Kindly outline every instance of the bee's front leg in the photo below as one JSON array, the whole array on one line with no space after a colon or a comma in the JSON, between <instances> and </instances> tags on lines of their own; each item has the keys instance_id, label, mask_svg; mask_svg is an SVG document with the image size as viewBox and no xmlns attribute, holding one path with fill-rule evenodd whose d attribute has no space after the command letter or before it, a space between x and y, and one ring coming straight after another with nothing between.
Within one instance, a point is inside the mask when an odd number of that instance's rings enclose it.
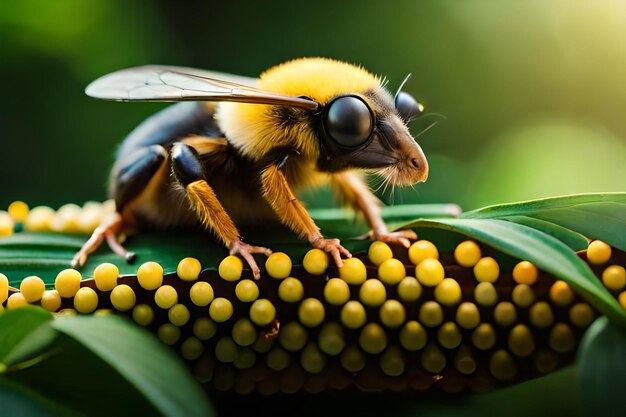
<instances>
[{"instance_id":1,"label":"bee's front leg","mask_svg":"<svg viewBox=\"0 0 626 417\"><path fill-rule=\"evenodd\" d=\"M333 175L331 185L339 194L357 210L362 212L371 228L370 236L375 240L391 243L400 244L408 248L411 240L416 240L417 236L415 232L411 230L403 230L392 232L389 231L382 218L380 209L381 203L361 178L353 172L345 171Z\"/></svg>"},{"instance_id":2,"label":"bee's front leg","mask_svg":"<svg viewBox=\"0 0 626 417\"><path fill-rule=\"evenodd\" d=\"M252 254L259 253L269 256L273 251L264 247L252 246L242 241L239 233L232 219L227 213L214 192L204 178L203 167L194 148L183 143L175 143L171 151L171 157L174 176L185 189L191 207L196 213L201 223L205 228L214 232L217 236L229 249L230 255L241 255L249 265L255 279L260 279L260 270Z\"/></svg>"},{"instance_id":3,"label":"bee's front leg","mask_svg":"<svg viewBox=\"0 0 626 417\"><path fill-rule=\"evenodd\" d=\"M313 247L321 249L330 254L338 267L343 267L342 255L348 258L352 256L348 250L343 247L338 239L325 239L321 234L319 229L302 204L294 195L281 169L289 155L286 155L280 162L268 165L262 172L261 177L262 194L274 210L278 215L282 223L300 235L300 237L307 238Z\"/></svg>"}]
</instances>

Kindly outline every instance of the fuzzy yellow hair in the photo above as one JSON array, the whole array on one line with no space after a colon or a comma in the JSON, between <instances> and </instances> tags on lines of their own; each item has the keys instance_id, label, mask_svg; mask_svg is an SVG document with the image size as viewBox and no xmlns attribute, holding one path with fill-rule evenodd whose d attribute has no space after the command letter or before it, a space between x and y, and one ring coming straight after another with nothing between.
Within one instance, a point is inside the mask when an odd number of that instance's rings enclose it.
<instances>
[{"instance_id":1,"label":"fuzzy yellow hair","mask_svg":"<svg viewBox=\"0 0 626 417\"><path fill-rule=\"evenodd\" d=\"M363 68L327 58L301 58L284 63L271 68L262 74L256 86L263 90L294 96L306 96L323 105L336 95L347 93L363 93L368 90L380 88L380 79ZM277 125L275 118L270 117L274 106L237 103L219 103L216 116L220 127L229 141L245 155L257 161L270 151L279 147L291 147L299 150L304 157L312 161L317 159L319 152L316 138L305 120L286 127Z\"/></svg>"}]
</instances>

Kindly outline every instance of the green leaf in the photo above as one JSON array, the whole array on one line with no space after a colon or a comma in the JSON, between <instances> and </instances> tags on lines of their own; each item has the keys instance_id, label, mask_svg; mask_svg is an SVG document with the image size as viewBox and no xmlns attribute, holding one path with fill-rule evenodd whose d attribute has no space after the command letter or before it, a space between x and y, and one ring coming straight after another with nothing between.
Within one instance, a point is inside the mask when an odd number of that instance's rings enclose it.
<instances>
[{"instance_id":1,"label":"green leaf","mask_svg":"<svg viewBox=\"0 0 626 417\"><path fill-rule=\"evenodd\" d=\"M534 263L537 267L562 279L569 284L599 310L619 325L626 327L626 313L582 260L565 244L553 237L535 229L523 225L496 219L437 219L435 220L420 220L407 224L405 228L437 228L455 231L471 237L495 248L508 255Z\"/></svg>"},{"instance_id":2,"label":"green leaf","mask_svg":"<svg viewBox=\"0 0 626 417\"><path fill-rule=\"evenodd\" d=\"M604 316L594 322L587 331L582 340L578 358L579 362L579 378L580 394L582 398L581 402L588 415L609 416L624 416L624 389L626 385L626 332L610 323Z\"/></svg>"},{"instance_id":3,"label":"green leaf","mask_svg":"<svg viewBox=\"0 0 626 417\"><path fill-rule=\"evenodd\" d=\"M108 316L106 317L60 317L53 322L53 328L73 338L106 362L123 376L161 412L166 415L207 416L213 414L203 392L179 360L150 334L119 317Z\"/></svg>"},{"instance_id":4,"label":"green leaf","mask_svg":"<svg viewBox=\"0 0 626 417\"><path fill-rule=\"evenodd\" d=\"M586 249L588 246L589 241L586 237L578 233L554 223L543 220L525 216L508 216L501 219L527 226L543 232L561 241L575 251L580 251Z\"/></svg>"},{"instance_id":5,"label":"green leaf","mask_svg":"<svg viewBox=\"0 0 626 417\"><path fill-rule=\"evenodd\" d=\"M605 193L601 194L583 194L534 200L523 202L491 206L462 214L461 218L474 219L501 218L515 216L527 216L554 223L582 234L591 239L600 239L622 250L626 250L626 193Z\"/></svg>"},{"instance_id":6,"label":"green leaf","mask_svg":"<svg viewBox=\"0 0 626 417\"><path fill-rule=\"evenodd\" d=\"M135 274L138 264L149 260L159 262L163 267L165 273L175 272L178 262L185 257L196 257L205 268L217 269L219 263L229 252L208 234L199 231L194 233L154 233L140 234L130 237L126 243L127 248L137 254L137 264L129 264L110 251L106 244L89 257L88 261L81 271L84 278L92 278L95 267L101 263L108 262L117 265L122 275ZM9 277L11 285L17 286L25 276L36 275L41 277L48 286L52 286L57 273L64 269L69 268L71 259L87 239L87 236L52 233L30 233L26 232L0 239L0 271ZM368 226L362 219L357 220L354 213L348 210L330 208L310 210L312 215L324 234L330 237L341 238L345 247L354 253L366 250L370 243L367 239L356 239L368 231ZM289 253L295 265L299 265L305 253L311 248L308 242L298 239L294 233L274 224L269 224L241 230L248 243L267 246L274 250ZM460 211L459 207L453 204L435 204L431 205L411 205L383 207L383 215L388 223L395 224L419 217L447 217L457 215Z\"/></svg>"},{"instance_id":7,"label":"green leaf","mask_svg":"<svg viewBox=\"0 0 626 417\"><path fill-rule=\"evenodd\" d=\"M0 376L0 401L1 413L3 417L44 417L63 416L72 417L81 415L70 409L54 402L23 385L13 382L7 378Z\"/></svg>"},{"instance_id":8,"label":"green leaf","mask_svg":"<svg viewBox=\"0 0 626 417\"><path fill-rule=\"evenodd\" d=\"M31 358L51 344L55 336L55 332L50 328L49 323L52 319L52 315L41 308L33 307L27 307L19 309L6 311L0 316L0 374L5 370L1 368L8 368L12 365Z\"/></svg>"}]
</instances>

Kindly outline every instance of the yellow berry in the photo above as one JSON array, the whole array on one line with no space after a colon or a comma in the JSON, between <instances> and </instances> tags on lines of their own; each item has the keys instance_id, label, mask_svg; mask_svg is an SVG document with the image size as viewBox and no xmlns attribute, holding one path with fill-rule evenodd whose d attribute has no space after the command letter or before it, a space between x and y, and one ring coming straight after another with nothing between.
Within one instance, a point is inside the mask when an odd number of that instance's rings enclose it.
<instances>
[{"instance_id":1,"label":"yellow berry","mask_svg":"<svg viewBox=\"0 0 626 417\"><path fill-rule=\"evenodd\" d=\"M539 328L547 328L552 325L554 320L554 316L551 308L548 303L543 301L539 301L530 307L529 312L529 318L532 325Z\"/></svg>"},{"instance_id":2,"label":"yellow berry","mask_svg":"<svg viewBox=\"0 0 626 417\"><path fill-rule=\"evenodd\" d=\"M377 354L383 351L387 345L387 338L385 330L377 323L368 323L361 331L359 337L359 344L366 353Z\"/></svg>"},{"instance_id":3,"label":"yellow berry","mask_svg":"<svg viewBox=\"0 0 626 417\"><path fill-rule=\"evenodd\" d=\"M227 363L232 363L235 359L237 355L239 349L235 342L229 337L223 337L218 340L215 346L215 356L220 362Z\"/></svg>"},{"instance_id":4,"label":"yellow berry","mask_svg":"<svg viewBox=\"0 0 626 417\"><path fill-rule=\"evenodd\" d=\"M135 322L142 326L147 326L151 324L154 318L154 313L153 308L146 304L139 304L134 307L132 313L132 317Z\"/></svg>"},{"instance_id":5,"label":"yellow berry","mask_svg":"<svg viewBox=\"0 0 626 417\"><path fill-rule=\"evenodd\" d=\"M471 338L472 342L476 348L482 350L486 350L490 349L495 345L496 341L496 336L494 328L490 324L486 323L480 323L472 333Z\"/></svg>"},{"instance_id":6,"label":"yellow berry","mask_svg":"<svg viewBox=\"0 0 626 417\"><path fill-rule=\"evenodd\" d=\"M11 216L16 223L24 223L28 216L29 212L29 208L27 204L22 201L14 201L9 205L7 210L9 215Z\"/></svg>"},{"instance_id":7,"label":"yellow berry","mask_svg":"<svg viewBox=\"0 0 626 417\"><path fill-rule=\"evenodd\" d=\"M7 213L3 211L0 211L0 237L11 236L14 232L14 227L15 227L13 218Z\"/></svg>"},{"instance_id":8,"label":"yellow berry","mask_svg":"<svg viewBox=\"0 0 626 417\"><path fill-rule=\"evenodd\" d=\"M202 307L209 305L213 301L214 297L214 292L212 286L208 282L202 281L198 281L192 285L189 291L190 298L193 304L197 306Z\"/></svg>"},{"instance_id":9,"label":"yellow berry","mask_svg":"<svg viewBox=\"0 0 626 417\"><path fill-rule=\"evenodd\" d=\"M460 265L464 267L472 267L480 260L481 256L481 251L479 246L473 241L468 240L463 242L462 242L455 248L454 255L455 261Z\"/></svg>"},{"instance_id":10,"label":"yellow berry","mask_svg":"<svg viewBox=\"0 0 626 417\"><path fill-rule=\"evenodd\" d=\"M216 334L217 330L217 326L215 322L210 319L206 317L201 317L195 320L192 328L194 336L201 340L207 340L211 338Z\"/></svg>"},{"instance_id":11,"label":"yellow berry","mask_svg":"<svg viewBox=\"0 0 626 417\"><path fill-rule=\"evenodd\" d=\"M191 257L186 257L179 262L177 266L177 274L179 278L185 281L192 281L197 280L199 275L201 271L201 265L198 259Z\"/></svg>"},{"instance_id":12,"label":"yellow berry","mask_svg":"<svg viewBox=\"0 0 626 417\"><path fill-rule=\"evenodd\" d=\"M284 350L278 347L275 347L267 354L266 359L266 363L269 368L275 371L282 371L290 365L291 361L291 356Z\"/></svg>"},{"instance_id":13,"label":"yellow berry","mask_svg":"<svg viewBox=\"0 0 626 417\"><path fill-rule=\"evenodd\" d=\"M480 314L475 304L468 302L463 302L458 308L456 314L456 321L462 328L469 329L473 329L479 324L480 320Z\"/></svg>"},{"instance_id":14,"label":"yellow berry","mask_svg":"<svg viewBox=\"0 0 626 417\"><path fill-rule=\"evenodd\" d=\"M247 279L241 281L236 285L235 290L236 297L243 302L251 302L257 299L259 295L259 290L257 285L254 281Z\"/></svg>"},{"instance_id":15,"label":"yellow berry","mask_svg":"<svg viewBox=\"0 0 626 417\"><path fill-rule=\"evenodd\" d=\"M292 262L288 255L282 252L275 252L270 255L267 259L265 265L266 272L273 278L280 279L286 278L290 275L292 267Z\"/></svg>"},{"instance_id":16,"label":"yellow berry","mask_svg":"<svg viewBox=\"0 0 626 417\"><path fill-rule=\"evenodd\" d=\"M137 279L141 287L147 290L155 290L161 286L163 282L163 269L159 263L151 261L143 264L138 268L137 273Z\"/></svg>"},{"instance_id":17,"label":"yellow berry","mask_svg":"<svg viewBox=\"0 0 626 417\"><path fill-rule=\"evenodd\" d=\"M9 284L8 277L0 272L0 306L8 297L8 288Z\"/></svg>"},{"instance_id":18,"label":"yellow berry","mask_svg":"<svg viewBox=\"0 0 626 417\"><path fill-rule=\"evenodd\" d=\"M499 326L505 327L509 326L515 322L517 316L515 307L512 303L507 301L499 302L494 309L494 318L496 322Z\"/></svg>"},{"instance_id":19,"label":"yellow berry","mask_svg":"<svg viewBox=\"0 0 626 417\"><path fill-rule=\"evenodd\" d=\"M416 278L408 276L400 281L397 288L398 296L401 301L408 302L413 302L419 299L422 293L422 287Z\"/></svg>"},{"instance_id":20,"label":"yellow berry","mask_svg":"<svg viewBox=\"0 0 626 417\"><path fill-rule=\"evenodd\" d=\"M535 296L534 292L531 287L525 284L518 284L513 288L512 295L512 299L515 304L521 307L528 307L535 301Z\"/></svg>"},{"instance_id":21,"label":"yellow berry","mask_svg":"<svg viewBox=\"0 0 626 417\"><path fill-rule=\"evenodd\" d=\"M154 295L154 298L156 305L162 309L169 309L174 305L178 303L178 296L177 292L175 288L169 285L163 285L158 288Z\"/></svg>"},{"instance_id":22,"label":"yellow berry","mask_svg":"<svg viewBox=\"0 0 626 417\"><path fill-rule=\"evenodd\" d=\"M538 272L537 268L531 263L527 261L520 261L514 268L512 272L512 276L515 282L519 284L533 285L537 281Z\"/></svg>"},{"instance_id":23,"label":"yellow berry","mask_svg":"<svg viewBox=\"0 0 626 417\"><path fill-rule=\"evenodd\" d=\"M452 306L458 304L461 300L462 295L460 286L456 280L451 278L445 278L435 287L434 294L435 300L442 304L446 306Z\"/></svg>"},{"instance_id":24,"label":"yellow berry","mask_svg":"<svg viewBox=\"0 0 626 417\"><path fill-rule=\"evenodd\" d=\"M212 320L218 323L224 322L230 319L233 314L233 305L227 298L219 297L214 299L211 303L209 307L209 314Z\"/></svg>"},{"instance_id":25,"label":"yellow berry","mask_svg":"<svg viewBox=\"0 0 626 417\"><path fill-rule=\"evenodd\" d=\"M76 316L77 314L76 310L72 308L63 308L65 309L61 309L58 313L59 315L68 316Z\"/></svg>"},{"instance_id":26,"label":"yellow berry","mask_svg":"<svg viewBox=\"0 0 626 417\"><path fill-rule=\"evenodd\" d=\"M477 303L484 306L492 306L496 304L498 300L498 295L494 285L490 282L481 282L474 288L474 297Z\"/></svg>"},{"instance_id":27,"label":"yellow berry","mask_svg":"<svg viewBox=\"0 0 626 417\"><path fill-rule=\"evenodd\" d=\"M78 224L78 220L82 209L77 205L72 203L68 203L60 207L53 218L51 226L52 230L59 232L72 233L80 232Z\"/></svg>"},{"instance_id":28,"label":"yellow berry","mask_svg":"<svg viewBox=\"0 0 626 417\"><path fill-rule=\"evenodd\" d=\"M343 267L339 268L339 272L340 278L347 282L349 284L358 285L363 283L367 278L367 271L365 266L359 258L355 257L343 260Z\"/></svg>"},{"instance_id":29,"label":"yellow berry","mask_svg":"<svg viewBox=\"0 0 626 417\"><path fill-rule=\"evenodd\" d=\"M91 312L95 311L98 305L98 296L96 292L91 288L87 287L81 287L77 292L74 298L73 303L74 307L79 313L86 314L93 313Z\"/></svg>"},{"instance_id":30,"label":"yellow berry","mask_svg":"<svg viewBox=\"0 0 626 417\"><path fill-rule=\"evenodd\" d=\"M422 261L427 258L439 259L439 254L438 250L435 245L431 242L426 240L418 240L409 247L408 254L410 260L414 265L418 265Z\"/></svg>"},{"instance_id":31,"label":"yellow berry","mask_svg":"<svg viewBox=\"0 0 626 417\"><path fill-rule=\"evenodd\" d=\"M423 351L420 357L420 361L424 369L430 373L437 374L442 371L445 367L447 362L446 358L438 347L434 343L430 343Z\"/></svg>"},{"instance_id":32,"label":"yellow berry","mask_svg":"<svg viewBox=\"0 0 626 417\"><path fill-rule=\"evenodd\" d=\"M300 322L304 325L308 327L315 327L322 323L325 317L325 312L323 304L319 300L315 298L306 298L300 305L298 311L298 315Z\"/></svg>"},{"instance_id":33,"label":"yellow berry","mask_svg":"<svg viewBox=\"0 0 626 417\"><path fill-rule=\"evenodd\" d=\"M181 356L185 359L190 361L198 359L204 352L204 347L202 343L198 339L194 337L189 337L182 343L180 348Z\"/></svg>"},{"instance_id":34,"label":"yellow berry","mask_svg":"<svg viewBox=\"0 0 626 417\"><path fill-rule=\"evenodd\" d=\"M614 291L619 291L623 290L626 285L626 269L619 265L611 265L604 270L602 274L602 280L604 284L609 290Z\"/></svg>"},{"instance_id":35,"label":"yellow berry","mask_svg":"<svg viewBox=\"0 0 626 417\"><path fill-rule=\"evenodd\" d=\"M409 351L416 351L422 349L426 345L428 338L426 331L422 325L416 321L412 320L407 322L402 328L399 334L399 341L403 348Z\"/></svg>"},{"instance_id":36,"label":"yellow berry","mask_svg":"<svg viewBox=\"0 0 626 417\"><path fill-rule=\"evenodd\" d=\"M28 302L22 293L14 293L8 297L6 306L8 310L23 307L28 305Z\"/></svg>"},{"instance_id":37,"label":"yellow berry","mask_svg":"<svg viewBox=\"0 0 626 417\"><path fill-rule=\"evenodd\" d=\"M188 309L185 305L181 304L177 304L173 306L168 310L168 318L170 322L176 326L180 327L185 325L189 321L190 317L190 313Z\"/></svg>"},{"instance_id":38,"label":"yellow berry","mask_svg":"<svg viewBox=\"0 0 626 417\"><path fill-rule=\"evenodd\" d=\"M508 346L510 351L515 355L521 357L526 357L533 353L535 346L533 335L529 328L523 324L518 324L511 329L508 338Z\"/></svg>"},{"instance_id":39,"label":"yellow berry","mask_svg":"<svg viewBox=\"0 0 626 417\"><path fill-rule=\"evenodd\" d=\"M473 270L475 278L480 282L488 282L493 283L498 279L500 271L499 266L496 260L491 257L483 257L474 265Z\"/></svg>"},{"instance_id":40,"label":"yellow berry","mask_svg":"<svg viewBox=\"0 0 626 417\"><path fill-rule=\"evenodd\" d=\"M356 345L350 345L345 349L341 355L340 360L343 368L350 372L355 373L361 371L365 367L367 359L366 357Z\"/></svg>"},{"instance_id":41,"label":"yellow berry","mask_svg":"<svg viewBox=\"0 0 626 417\"><path fill-rule=\"evenodd\" d=\"M433 301L427 301L422 304L419 310L418 317L421 324L428 327L435 327L443 322L443 311L441 307L437 302Z\"/></svg>"},{"instance_id":42,"label":"yellow berry","mask_svg":"<svg viewBox=\"0 0 626 417\"><path fill-rule=\"evenodd\" d=\"M235 281L240 280L243 269L243 264L242 260L238 257L233 255L229 255L224 258L220 263L218 268L218 272L221 278L227 281Z\"/></svg>"},{"instance_id":43,"label":"yellow berry","mask_svg":"<svg viewBox=\"0 0 626 417\"><path fill-rule=\"evenodd\" d=\"M378 241L374 241L370 246L368 250L368 257L373 264L378 266L387 260L392 258L393 254L391 248L384 242Z\"/></svg>"},{"instance_id":44,"label":"yellow berry","mask_svg":"<svg viewBox=\"0 0 626 417\"><path fill-rule=\"evenodd\" d=\"M327 302L332 305L342 305L348 301L350 297L350 291L347 283L341 279L337 278L331 278L326 284L324 288L324 296Z\"/></svg>"},{"instance_id":45,"label":"yellow berry","mask_svg":"<svg viewBox=\"0 0 626 417\"><path fill-rule=\"evenodd\" d=\"M570 322L576 326L581 328L585 328L591 324L595 317L595 315L593 311L589 305L585 303L576 303L570 310L569 314Z\"/></svg>"},{"instance_id":46,"label":"yellow berry","mask_svg":"<svg viewBox=\"0 0 626 417\"><path fill-rule=\"evenodd\" d=\"M61 297L65 298L69 298L73 297L80 288L81 276L80 272L73 269L66 269L59 272L55 280L55 288L59 293Z\"/></svg>"},{"instance_id":47,"label":"yellow berry","mask_svg":"<svg viewBox=\"0 0 626 417\"><path fill-rule=\"evenodd\" d=\"M61 306L62 302L61 303L61 298L57 290L49 290L44 292L41 301L41 306L48 311L53 312L58 311Z\"/></svg>"},{"instance_id":48,"label":"yellow berry","mask_svg":"<svg viewBox=\"0 0 626 417\"><path fill-rule=\"evenodd\" d=\"M384 283L388 285L395 285L399 283L406 275L406 271L404 266L400 260L394 258L390 258L383 262L379 267L378 272L378 276L380 280Z\"/></svg>"},{"instance_id":49,"label":"yellow berry","mask_svg":"<svg viewBox=\"0 0 626 417\"><path fill-rule=\"evenodd\" d=\"M386 300L380 308L379 312L380 320L386 327L392 328L396 328L402 325L406 318L406 312L404 307L399 301L395 300Z\"/></svg>"},{"instance_id":50,"label":"yellow berry","mask_svg":"<svg viewBox=\"0 0 626 417\"><path fill-rule=\"evenodd\" d=\"M30 211L24 224L25 230L33 232L43 232L50 231L55 212L52 208L46 206L34 207L31 211Z\"/></svg>"},{"instance_id":51,"label":"yellow berry","mask_svg":"<svg viewBox=\"0 0 626 417\"><path fill-rule=\"evenodd\" d=\"M40 300L45 292L45 284L41 278L35 276L31 276L23 279L20 285L20 291L26 300L26 301L30 303L34 303Z\"/></svg>"},{"instance_id":52,"label":"yellow berry","mask_svg":"<svg viewBox=\"0 0 626 417\"><path fill-rule=\"evenodd\" d=\"M489 369L491 373L496 379L503 380L510 380L514 378L517 374L517 369L515 363L510 354L506 350L500 349L493 354L490 359L489 365Z\"/></svg>"},{"instance_id":53,"label":"yellow berry","mask_svg":"<svg viewBox=\"0 0 626 417\"><path fill-rule=\"evenodd\" d=\"M328 267L328 256L324 251L320 249L315 248L308 251L305 255L303 259L303 266L306 271L310 274L315 275L320 275L324 273Z\"/></svg>"},{"instance_id":54,"label":"yellow berry","mask_svg":"<svg viewBox=\"0 0 626 417\"><path fill-rule=\"evenodd\" d=\"M359 297L362 303L368 306L373 307L381 305L386 299L386 291L385 287L382 282L376 279L367 279L361 286L359 293Z\"/></svg>"},{"instance_id":55,"label":"yellow berry","mask_svg":"<svg viewBox=\"0 0 626 417\"><path fill-rule=\"evenodd\" d=\"M341 321L346 327L351 329L355 329L359 328L365 324L366 320L366 312L363 306L360 302L353 300L347 302L343 307L340 313L340 317Z\"/></svg>"},{"instance_id":56,"label":"yellow berry","mask_svg":"<svg viewBox=\"0 0 626 417\"><path fill-rule=\"evenodd\" d=\"M344 349L345 345L344 333L342 327L338 323L332 322L328 322L324 324L320 330L318 343L322 352L333 356L339 354Z\"/></svg>"},{"instance_id":57,"label":"yellow berry","mask_svg":"<svg viewBox=\"0 0 626 417\"><path fill-rule=\"evenodd\" d=\"M241 318L233 325L232 332L232 338L238 345L243 346L250 346L256 341L257 337L257 331L255 326L249 319L245 318Z\"/></svg>"},{"instance_id":58,"label":"yellow berry","mask_svg":"<svg viewBox=\"0 0 626 417\"><path fill-rule=\"evenodd\" d=\"M460 331L457 325L453 322L445 322L439 329L437 333L437 338L441 346L447 349L454 349L459 346L462 340L462 336Z\"/></svg>"},{"instance_id":59,"label":"yellow berry","mask_svg":"<svg viewBox=\"0 0 626 417\"><path fill-rule=\"evenodd\" d=\"M167 323L160 326L157 330L157 334L160 340L164 343L168 345L173 345L178 342L181 334L181 331L179 327L177 327L170 323Z\"/></svg>"},{"instance_id":60,"label":"yellow berry","mask_svg":"<svg viewBox=\"0 0 626 417\"><path fill-rule=\"evenodd\" d=\"M587 258L590 263L597 265L603 264L609 261L612 253L611 247L606 243L599 240L595 240L590 243L587 250Z\"/></svg>"},{"instance_id":61,"label":"yellow berry","mask_svg":"<svg viewBox=\"0 0 626 417\"><path fill-rule=\"evenodd\" d=\"M303 326L296 322L290 322L282 328L279 333L278 340L285 350L293 352L302 349L306 345L308 338L308 334Z\"/></svg>"},{"instance_id":62,"label":"yellow berry","mask_svg":"<svg viewBox=\"0 0 626 417\"><path fill-rule=\"evenodd\" d=\"M416 266L416 276L420 283L425 286L429 287L433 287L440 283L444 279L445 273L444 269L441 263L437 259L431 258L427 258L422 261Z\"/></svg>"},{"instance_id":63,"label":"yellow berry","mask_svg":"<svg viewBox=\"0 0 626 417\"><path fill-rule=\"evenodd\" d=\"M269 300L265 299L258 299L251 305L249 314L252 321L256 324L260 326L264 326L272 323L275 318L276 314L276 310L273 304Z\"/></svg>"},{"instance_id":64,"label":"yellow berry","mask_svg":"<svg viewBox=\"0 0 626 417\"><path fill-rule=\"evenodd\" d=\"M381 369L385 374L390 376L395 377L399 376L403 374L405 369L405 354L396 346L391 346L387 348L380 358L380 365Z\"/></svg>"},{"instance_id":65,"label":"yellow berry","mask_svg":"<svg viewBox=\"0 0 626 417\"><path fill-rule=\"evenodd\" d=\"M561 323L557 323L552 329L550 333L548 342L550 347L555 351L562 354L570 352L576 347L576 340L574 335L571 329L567 324Z\"/></svg>"},{"instance_id":66,"label":"yellow berry","mask_svg":"<svg viewBox=\"0 0 626 417\"><path fill-rule=\"evenodd\" d=\"M619 295L618 299L620 304L622 308L626 310L626 291L622 291Z\"/></svg>"},{"instance_id":67,"label":"yellow berry","mask_svg":"<svg viewBox=\"0 0 626 417\"><path fill-rule=\"evenodd\" d=\"M301 282L297 278L288 277L283 280L280 284L278 290L278 294L281 299L286 302L297 302L301 300L304 294L304 288Z\"/></svg>"},{"instance_id":68,"label":"yellow berry","mask_svg":"<svg viewBox=\"0 0 626 417\"><path fill-rule=\"evenodd\" d=\"M309 343L303 350L301 354L300 361L302 367L306 372L314 374L321 372L324 368L326 364L326 358L314 343Z\"/></svg>"},{"instance_id":69,"label":"yellow berry","mask_svg":"<svg viewBox=\"0 0 626 417\"><path fill-rule=\"evenodd\" d=\"M476 360L472 354L471 350L465 346L461 346L461 347L455 356L455 368L461 373L467 375L473 374L476 370L477 366Z\"/></svg>"},{"instance_id":70,"label":"yellow berry","mask_svg":"<svg viewBox=\"0 0 626 417\"><path fill-rule=\"evenodd\" d=\"M113 264L109 263L102 263L95 268L94 273L94 278L96 286L100 291L111 291L117 285L117 281L119 274L119 270L117 266Z\"/></svg>"},{"instance_id":71,"label":"yellow berry","mask_svg":"<svg viewBox=\"0 0 626 417\"><path fill-rule=\"evenodd\" d=\"M114 308L119 311L127 311L134 307L136 301L136 297L135 293L131 287L127 285L123 284L115 287L112 291L110 295L110 300Z\"/></svg>"},{"instance_id":72,"label":"yellow berry","mask_svg":"<svg viewBox=\"0 0 626 417\"><path fill-rule=\"evenodd\" d=\"M551 300L553 301L553 303L560 307L568 306L574 299L574 293L566 282L559 280L558 279L551 287L549 292Z\"/></svg>"}]
</instances>

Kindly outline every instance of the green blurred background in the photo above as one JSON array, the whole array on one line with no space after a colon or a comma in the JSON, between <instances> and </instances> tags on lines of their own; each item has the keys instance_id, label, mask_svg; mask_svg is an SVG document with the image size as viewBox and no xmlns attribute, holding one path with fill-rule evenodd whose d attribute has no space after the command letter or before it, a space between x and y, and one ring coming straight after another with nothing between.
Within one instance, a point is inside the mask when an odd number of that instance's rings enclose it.
<instances>
[{"instance_id":1,"label":"green blurred background","mask_svg":"<svg viewBox=\"0 0 626 417\"><path fill-rule=\"evenodd\" d=\"M435 120L440 123L418 138L432 166L428 183L383 198L390 202L458 202L465 210L492 203L577 192L626 191L626 3L619 1L395 1L250 2L81 0L3 0L0 4L0 76L2 84L0 107L0 208L15 199L56 207L65 203L104 198L106 180L116 146L132 128L163 105L148 103L117 103L94 100L83 95L84 86L100 75L125 67L153 63L184 65L254 76L270 66L295 57L327 56L358 64L389 78L393 90L409 72L414 73L406 89L426 105L430 114L412 124L416 134Z\"/></svg>"}]
</instances>

